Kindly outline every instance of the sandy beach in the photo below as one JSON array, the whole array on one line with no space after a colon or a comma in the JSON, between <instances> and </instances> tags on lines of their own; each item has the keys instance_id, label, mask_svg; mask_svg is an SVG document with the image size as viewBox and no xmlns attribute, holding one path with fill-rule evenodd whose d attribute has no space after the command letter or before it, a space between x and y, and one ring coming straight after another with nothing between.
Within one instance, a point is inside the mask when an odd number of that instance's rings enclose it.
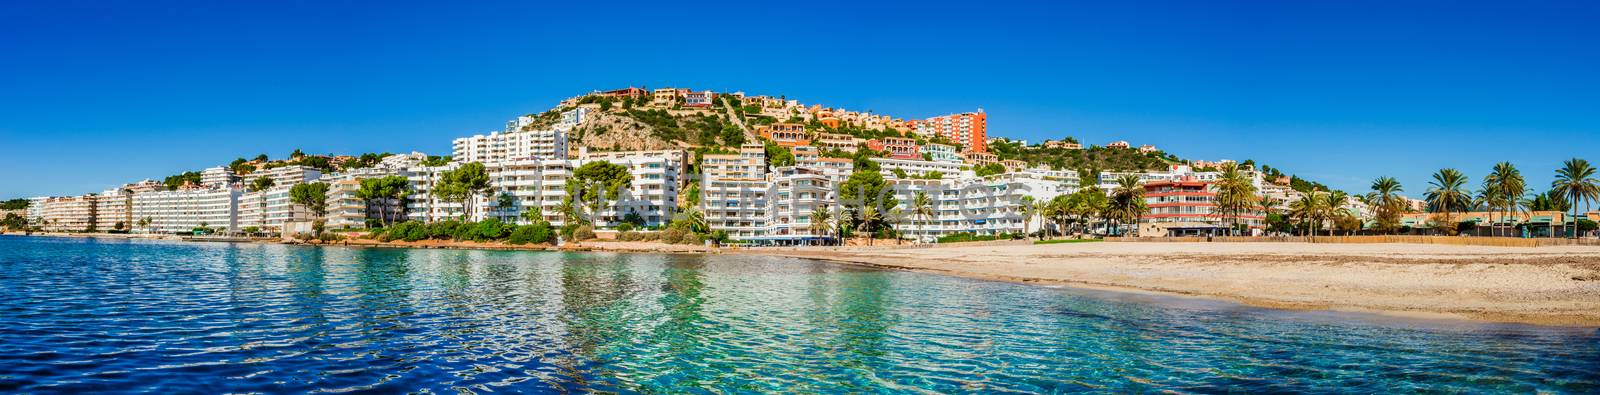
<instances>
[{"instance_id":1,"label":"sandy beach","mask_svg":"<svg viewBox=\"0 0 1600 395\"><path fill-rule=\"evenodd\" d=\"M1096 243L1039 245L1022 243L912 248L852 247L743 250L744 253L826 260L886 268L934 272L976 278L1154 292L1231 300L1255 306L1297 309L1327 309L1429 317L1444 317L1551 325L1600 326L1600 247L1560 246L1533 248L1402 244L1222 243Z\"/></svg>"}]
</instances>

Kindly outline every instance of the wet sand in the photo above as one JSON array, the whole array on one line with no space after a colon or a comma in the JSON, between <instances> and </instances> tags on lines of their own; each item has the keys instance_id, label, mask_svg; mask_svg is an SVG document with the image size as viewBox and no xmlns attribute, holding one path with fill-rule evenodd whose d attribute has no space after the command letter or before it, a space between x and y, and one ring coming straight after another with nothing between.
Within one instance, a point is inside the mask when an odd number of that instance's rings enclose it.
<instances>
[{"instance_id":1,"label":"wet sand","mask_svg":"<svg viewBox=\"0 0 1600 395\"><path fill-rule=\"evenodd\" d=\"M1097 243L1040 245L1021 243L913 248L849 247L746 250L742 253L816 259L894 269L915 270L986 279L1164 293L1231 300L1255 306L1295 309L1324 309L1551 325L1600 326L1600 247L1558 246L1531 248L1401 244L1219 243Z\"/></svg>"}]
</instances>

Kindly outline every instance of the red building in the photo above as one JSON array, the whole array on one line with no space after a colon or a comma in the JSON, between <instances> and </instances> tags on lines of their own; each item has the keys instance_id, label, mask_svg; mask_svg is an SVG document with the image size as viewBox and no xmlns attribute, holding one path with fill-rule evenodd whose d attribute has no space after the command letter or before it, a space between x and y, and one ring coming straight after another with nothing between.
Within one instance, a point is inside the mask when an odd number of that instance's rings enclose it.
<instances>
[{"instance_id":1,"label":"red building","mask_svg":"<svg viewBox=\"0 0 1600 395\"><path fill-rule=\"evenodd\" d=\"M886 151L891 159L921 159L920 148L917 144L915 139L887 137L882 139L867 140L868 148L877 151Z\"/></svg>"},{"instance_id":2,"label":"red building","mask_svg":"<svg viewBox=\"0 0 1600 395\"><path fill-rule=\"evenodd\" d=\"M1222 235L1233 222L1234 216L1223 216L1215 210L1216 193L1210 182L1195 180L1191 176L1179 180L1167 181L1151 181L1144 184L1146 203L1150 211L1141 218L1140 232L1142 236ZM1247 212L1236 217L1239 223L1252 228L1260 228L1266 217L1260 212Z\"/></svg>"},{"instance_id":3,"label":"red building","mask_svg":"<svg viewBox=\"0 0 1600 395\"><path fill-rule=\"evenodd\" d=\"M964 146L966 151L973 152L986 152L987 139L986 134L986 114L980 109L975 112L956 114L934 117L924 120L910 122L916 133L924 137L941 136Z\"/></svg>"}]
</instances>

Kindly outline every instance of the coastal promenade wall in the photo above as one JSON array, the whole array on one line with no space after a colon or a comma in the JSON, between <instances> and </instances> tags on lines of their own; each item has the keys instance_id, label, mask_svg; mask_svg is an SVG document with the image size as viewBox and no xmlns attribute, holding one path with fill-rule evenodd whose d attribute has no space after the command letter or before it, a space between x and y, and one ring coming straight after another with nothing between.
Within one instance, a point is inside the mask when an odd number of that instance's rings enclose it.
<instances>
[{"instance_id":1,"label":"coastal promenade wall","mask_svg":"<svg viewBox=\"0 0 1600 395\"><path fill-rule=\"evenodd\" d=\"M1588 239L1483 237L1392 235L1374 235L1370 236L1319 236L1315 237L1293 236L1263 237L1212 237L1209 242L1284 242L1307 243L1357 244L1390 243L1514 247L1529 247L1567 245L1579 245L1600 246L1600 240ZM1106 241L1117 242L1207 242L1208 238L1200 237L1125 237L1123 238L1107 238Z\"/></svg>"}]
</instances>

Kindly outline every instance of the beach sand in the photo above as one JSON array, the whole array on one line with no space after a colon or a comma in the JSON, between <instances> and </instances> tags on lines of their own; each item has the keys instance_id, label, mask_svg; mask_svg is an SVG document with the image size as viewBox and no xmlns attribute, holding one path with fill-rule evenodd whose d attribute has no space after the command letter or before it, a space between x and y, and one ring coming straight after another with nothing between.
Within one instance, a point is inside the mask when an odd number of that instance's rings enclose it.
<instances>
[{"instance_id":1,"label":"beach sand","mask_svg":"<svg viewBox=\"0 0 1600 395\"><path fill-rule=\"evenodd\" d=\"M977 278L1163 293L1225 299L1257 306L1294 309L1325 309L1427 317L1443 317L1552 325L1600 326L1600 248L1577 246L1527 248L1405 244L1221 243L1173 243L1099 242L1043 245L1012 243L922 248L849 247L746 250L742 253L817 259L887 268L925 271Z\"/></svg>"}]
</instances>

